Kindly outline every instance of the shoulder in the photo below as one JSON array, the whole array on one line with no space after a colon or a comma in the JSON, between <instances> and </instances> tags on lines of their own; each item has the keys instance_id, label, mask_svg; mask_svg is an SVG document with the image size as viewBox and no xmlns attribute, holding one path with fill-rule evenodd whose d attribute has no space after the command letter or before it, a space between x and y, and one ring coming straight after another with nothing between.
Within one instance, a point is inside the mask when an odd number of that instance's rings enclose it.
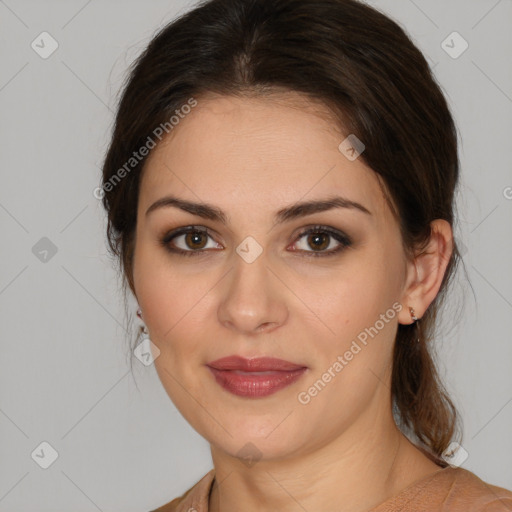
<instances>
[{"instance_id":1,"label":"shoulder","mask_svg":"<svg viewBox=\"0 0 512 512\"><path fill-rule=\"evenodd\" d=\"M374 512L500 512L512 512L512 491L487 483L470 471L459 467L448 466L443 469L422 479L406 488L371 511Z\"/></svg>"},{"instance_id":2,"label":"shoulder","mask_svg":"<svg viewBox=\"0 0 512 512\"><path fill-rule=\"evenodd\" d=\"M212 469L190 488L180 496L165 504L158 508L149 512L188 512L192 510L196 512L207 512L208 506L208 497L214 477L214 470Z\"/></svg>"},{"instance_id":3,"label":"shoulder","mask_svg":"<svg viewBox=\"0 0 512 512\"><path fill-rule=\"evenodd\" d=\"M487 483L469 470L459 467L448 467L435 474L422 489L420 502L436 506L430 510L461 512L512 512L512 491Z\"/></svg>"},{"instance_id":4,"label":"shoulder","mask_svg":"<svg viewBox=\"0 0 512 512\"><path fill-rule=\"evenodd\" d=\"M182 500L184 496L182 496L174 499L170 502L158 508L151 511L149 512L175 512L177 507Z\"/></svg>"},{"instance_id":5,"label":"shoulder","mask_svg":"<svg viewBox=\"0 0 512 512\"><path fill-rule=\"evenodd\" d=\"M512 511L512 491L486 482L470 471L463 468L453 468L450 480L452 482L446 498L454 503L467 506L467 510L473 512L508 512Z\"/></svg>"},{"instance_id":6,"label":"shoulder","mask_svg":"<svg viewBox=\"0 0 512 512\"><path fill-rule=\"evenodd\" d=\"M428 510L430 512L512 512L512 491L485 482L472 472L463 468L448 467L409 487L390 500L385 502L374 511L378 512L401 510L405 504L411 512ZM187 491L170 502L150 512L189 512L193 510L197 512L208 512L208 497L214 477L214 470L212 469Z\"/></svg>"}]
</instances>

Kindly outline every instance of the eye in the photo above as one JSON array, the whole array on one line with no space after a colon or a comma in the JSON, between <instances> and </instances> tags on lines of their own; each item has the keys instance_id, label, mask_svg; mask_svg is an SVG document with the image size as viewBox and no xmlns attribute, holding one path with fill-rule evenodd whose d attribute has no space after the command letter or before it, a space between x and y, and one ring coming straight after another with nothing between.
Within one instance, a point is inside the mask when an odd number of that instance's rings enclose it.
<instances>
[{"instance_id":1,"label":"eye","mask_svg":"<svg viewBox=\"0 0 512 512\"><path fill-rule=\"evenodd\" d=\"M164 248L170 252L188 256L204 254L204 249L220 248L215 242L213 245L207 246L207 238L211 236L208 230L198 226L187 226L189 227L180 228L165 235L160 241Z\"/></svg>"},{"instance_id":2,"label":"eye","mask_svg":"<svg viewBox=\"0 0 512 512\"><path fill-rule=\"evenodd\" d=\"M321 226L317 225L309 228L301 232L298 238L298 240L306 237L304 246L313 248L313 252L304 248L299 250L309 256L318 257L331 256L340 252L346 248L351 246L352 242L348 236L341 232L325 226ZM298 246L297 242L295 242L294 246Z\"/></svg>"},{"instance_id":3,"label":"eye","mask_svg":"<svg viewBox=\"0 0 512 512\"><path fill-rule=\"evenodd\" d=\"M169 252L185 256L193 256L205 254L207 249L222 249L221 245L214 242L208 247L208 238L212 237L208 229L201 226L188 226L177 229L166 234L160 241L161 245ZM305 245L313 248L313 251L299 247L299 252L303 253L308 256L318 257L331 256L340 252L346 248L352 246L352 239L340 231L325 226L317 225L303 230L299 235L297 240L305 239ZM294 246L300 245L295 241Z\"/></svg>"}]
</instances>

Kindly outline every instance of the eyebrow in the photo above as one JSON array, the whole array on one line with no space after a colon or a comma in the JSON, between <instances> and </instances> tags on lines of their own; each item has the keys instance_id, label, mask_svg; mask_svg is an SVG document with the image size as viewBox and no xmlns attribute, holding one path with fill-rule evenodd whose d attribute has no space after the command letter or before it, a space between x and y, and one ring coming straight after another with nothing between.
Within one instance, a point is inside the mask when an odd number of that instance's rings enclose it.
<instances>
[{"instance_id":1,"label":"eyebrow","mask_svg":"<svg viewBox=\"0 0 512 512\"><path fill-rule=\"evenodd\" d=\"M371 216L371 212L365 207L359 203L340 196L332 196L325 199L307 201L293 204L278 211L275 216L275 223L278 224L295 219L316 213L338 208L354 209ZM171 196L165 196L154 202L147 210L145 216L158 209L172 207L178 208L191 214L207 219L220 222L226 225L228 222L226 214L219 208L213 205L205 203L197 203Z\"/></svg>"}]
</instances>

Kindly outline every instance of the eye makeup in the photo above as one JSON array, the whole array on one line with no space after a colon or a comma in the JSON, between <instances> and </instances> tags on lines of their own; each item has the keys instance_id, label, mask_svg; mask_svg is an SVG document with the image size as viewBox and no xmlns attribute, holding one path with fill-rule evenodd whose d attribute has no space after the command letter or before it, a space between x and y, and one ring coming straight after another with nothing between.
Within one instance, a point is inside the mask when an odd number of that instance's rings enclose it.
<instances>
[{"instance_id":1,"label":"eye makeup","mask_svg":"<svg viewBox=\"0 0 512 512\"><path fill-rule=\"evenodd\" d=\"M190 225L178 228L166 233L159 240L160 245L172 254L183 256L195 256L204 255L212 250L220 250L206 247L204 243L199 242L200 247L193 248L194 240L200 239L214 238L213 233L207 228L203 226ZM325 245L324 243L316 243L320 240L333 240L338 244L335 248L327 250L293 250L292 252L300 253L307 257L329 257L337 254L352 246L352 239L340 230L324 225L315 225L304 228L297 236L292 246L308 235L306 243L311 244L316 244L321 247ZM175 241L180 239L180 237L184 237L182 241L188 249L184 248L176 247ZM331 245L330 241L327 245L327 248Z\"/></svg>"}]
</instances>

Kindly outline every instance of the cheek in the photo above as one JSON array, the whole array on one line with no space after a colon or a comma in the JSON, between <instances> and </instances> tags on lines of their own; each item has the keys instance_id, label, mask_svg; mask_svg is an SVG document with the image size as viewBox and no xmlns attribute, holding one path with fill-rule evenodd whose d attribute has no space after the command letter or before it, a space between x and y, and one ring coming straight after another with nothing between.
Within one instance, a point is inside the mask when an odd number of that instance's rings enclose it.
<instances>
[{"instance_id":1,"label":"cheek","mask_svg":"<svg viewBox=\"0 0 512 512\"><path fill-rule=\"evenodd\" d=\"M200 412L190 405L190 396L202 396L201 384L204 380L203 365L206 361L205 346L211 343L207 335L211 331L205 323L205 318L211 317L212 312L209 308L208 291L212 286L209 279L199 276L195 277L170 270L169 263L161 265L154 255L148 265L143 266L143 257L139 260L141 264L139 276L139 302L144 312L145 320L149 328L150 339L158 348L160 352L154 363L157 372L166 392L179 410L185 411L186 416L192 414L188 419L195 424L199 420L193 415L200 416Z\"/></svg>"},{"instance_id":2,"label":"cheek","mask_svg":"<svg viewBox=\"0 0 512 512\"><path fill-rule=\"evenodd\" d=\"M212 272L184 270L184 266L174 264L171 258L162 257L147 250L147 259L142 250L139 261L137 289L140 305L144 313L144 318L148 326L151 341L159 348L160 354L155 361L155 365L169 393L173 396L179 392L172 378L166 378L166 370L182 382L186 382L188 388L194 388L198 380L196 371L201 371L210 354L208 348L218 345L218 340L212 339L216 336L215 323L217 317L214 300L216 283L220 283L222 274L217 275Z\"/></svg>"},{"instance_id":3,"label":"cheek","mask_svg":"<svg viewBox=\"0 0 512 512\"><path fill-rule=\"evenodd\" d=\"M312 328L312 323L301 326L299 330L307 330L310 334L309 353L314 355L314 365L311 374L300 389L301 395L297 398L308 415L323 418L327 425L332 425L334 429L339 428L340 422L349 424L355 415L361 414L377 393L387 394L397 322L397 311L392 305L400 306L396 302L383 300L382 282L354 277L348 280L335 290L330 290L330 301L325 303L321 316L322 322L330 328L322 328L322 336Z\"/></svg>"},{"instance_id":4,"label":"cheek","mask_svg":"<svg viewBox=\"0 0 512 512\"><path fill-rule=\"evenodd\" d=\"M151 338L161 351L167 348L169 344L167 340L172 338L180 328L180 324L187 323L188 319L187 313L194 309L194 304L198 304L198 295L200 288L192 285L190 278L186 278L173 269L172 262L160 249L156 249L148 243L142 243L136 248L134 268L134 280L139 304L143 312L144 319L149 328Z\"/></svg>"},{"instance_id":5,"label":"cheek","mask_svg":"<svg viewBox=\"0 0 512 512\"><path fill-rule=\"evenodd\" d=\"M196 343L190 340L209 341L204 339L208 331L204 321L211 313L208 309L208 300L206 296L210 287L206 285L205 280L173 279L167 275L160 278L149 279L145 281L141 295L145 314L145 319L150 330L151 338L161 350L171 351L175 354L193 352L197 348Z\"/></svg>"},{"instance_id":6,"label":"cheek","mask_svg":"<svg viewBox=\"0 0 512 512\"><path fill-rule=\"evenodd\" d=\"M314 378L321 378L324 373L330 371L337 375L333 382L349 382L355 385L362 385L372 373L381 376L385 375L392 357L392 350L396 332L398 311L401 307L397 300L399 288L392 268L384 263L386 258L371 256L355 260L337 273L336 278L316 280L316 286L307 288L308 292L300 298L316 314L298 315L300 325L299 331L308 332L317 358L314 370ZM327 374L324 380L331 378ZM343 361L338 360L339 355Z\"/></svg>"},{"instance_id":7,"label":"cheek","mask_svg":"<svg viewBox=\"0 0 512 512\"><path fill-rule=\"evenodd\" d=\"M378 316L391 306L388 302L393 295L388 288L385 270L373 261L368 261L362 258L358 260L354 258L349 265L329 274L313 280L314 286L308 285L302 287L301 298L305 306L315 312L319 319L324 325L326 335L330 334L345 339L356 331L374 323Z\"/></svg>"}]
</instances>

